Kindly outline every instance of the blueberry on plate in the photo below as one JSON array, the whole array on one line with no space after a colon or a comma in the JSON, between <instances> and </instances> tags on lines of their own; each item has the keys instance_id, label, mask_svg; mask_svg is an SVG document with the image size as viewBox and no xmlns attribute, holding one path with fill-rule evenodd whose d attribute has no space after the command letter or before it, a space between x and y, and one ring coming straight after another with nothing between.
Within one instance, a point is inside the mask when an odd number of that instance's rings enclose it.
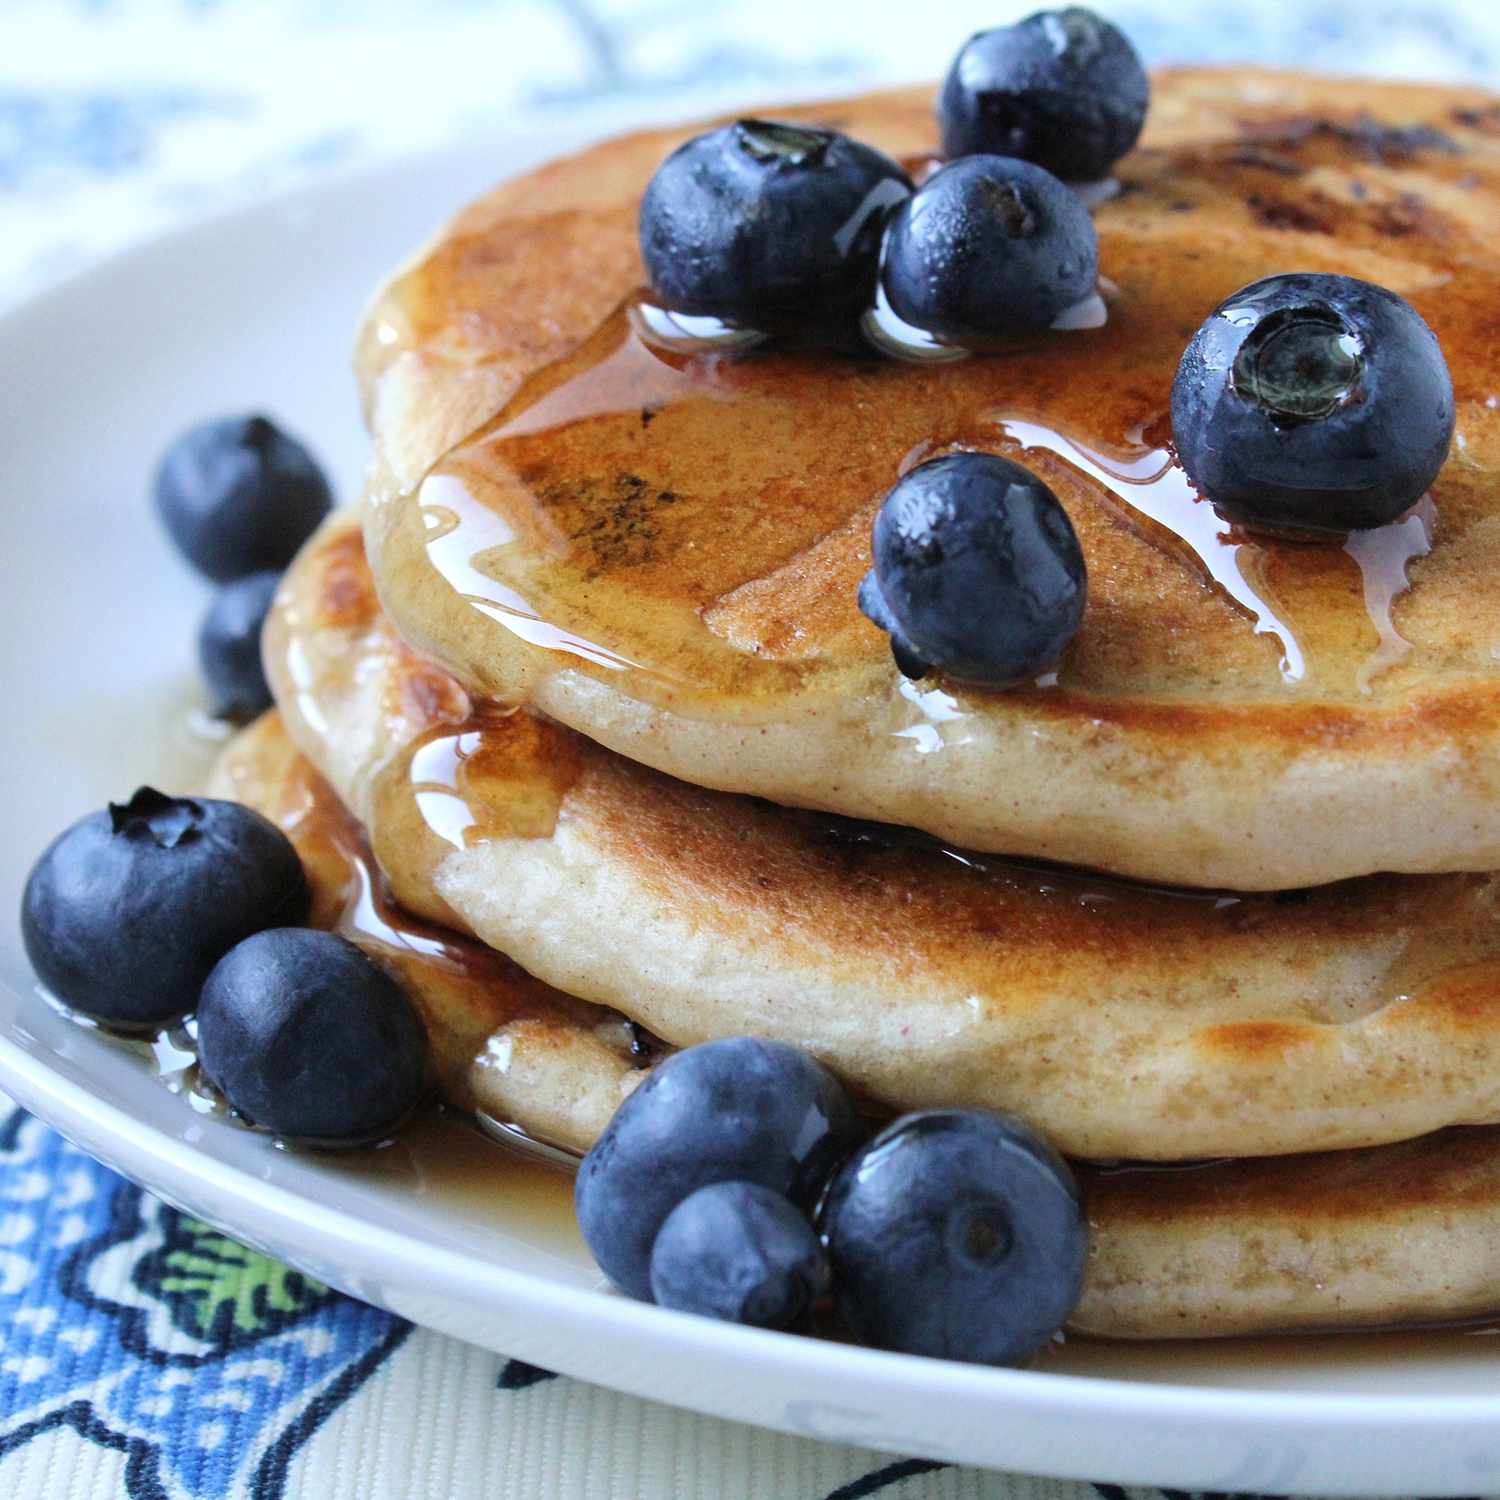
<instances>
[{"instance_id":1,"label":"blueberry on plate","mask_svg":"<svg viewBox=\"0 0 1500 1500\"><path fill-rule=\"evenodd\" d=\"M1377 285L1333 273L1293 273L1264 278L1227 298L1198 329L1181 359L1172 388L1173 437L1179 459L1194 485L1225 517L1252 527L1331 535L1389 524L1419 500L1446 460L1455 425L1454 395L1446 363L1434 333L1407 301Z\"/></svg>"},{"instance_id":2,"label":"blueberry on plate","mask_svg":"<svg viewBox=\"0 0 1500 1500\"><path fill-rule=\"evenodd\" d=\"M114 804L75 823L48 847L31 871L22 899L21 923L26 952L40 980L54 995L77 1011L120 1029L140 1029L168 1024L191 1011L212 968L234 945L264 928L303 920L310 895L301 862L286 835L249 808L227 801L170 797L143 787L125 805Z\"/></svg>"},{"instance_id":3,"label":"blueberry on plate","mask_svg":"<svg viewBox=\"0 0 1500 1500\"><path fill-rule=\"evenodd\" d=\"M829 1287L827 1259L806 1215L781 1194L757 1183L730 1181L709 1184L692 1193L670 1212L656 1236L650 1259L650 1286L657 1305L751 1326L784 1329L797 1324Z\"/></svg>"},{"instance_id":4,"label":"blueberry on plate","mask_svg":"<svg viewBox=\"0 0 1500 1500\"><path fill-rule=\"evenodd\" d=\"M209 578L221 582L259 571L282 571L331 509L332 497L327 480L306 448L261 415L222 418L202 423L180 436L165 454L156 473L154 491L158 510L172 539L189 562Z\"/></svg>"},{"instance_id":5,"label":"blueberry on plate","mask_svg":"<svg viewBox=\"0 0 1500 1500\"><path fill-rule=\"evenodd\" d=\"M310 929L280 928L261 932L239 944L221 959L204 985L197 1011L199 1060L204 1075L242 1117L292 1142L327 1148L357 1146L389 1136L421 1099L428 1083L428 1039L423 1022L400 984L358 948L338 935Z\"/></svg>"},{"instance_id":6,"label":"blueberry on plate","mask_svg":"<svg viewBox=\"0 0 1500 1500\"><path fill-rule=\"evenodd\" d=\"M210 696L214 716L245 723L271 706L272 697L263 666L260 645L262 629L282 575L268 570L231 581L218 591L200 626L197 643L201 671Z\"/></svg>"},{"instance_id":7,"label":"blueberry on plate","mask_svg":"<svg viewBox=\"0 0 1500 1500\"><path fill-rule=\"evenodd\" d=\"M919 678L935 667L957 679L994 688L1011 687L1052 667L1075 634L1084 614L1087 586L1084 558L1069 518L1052 491L1035 475L1009 459L982 453L958 452L923 463L909 471L887 494L874 523L872 545L874 565L861 584L858 603L867 617L889 633L896 664L905 676Z\"/></svg>"},{"instance_id":8,"label":"blueberry on plate","mask_svg":"<svg viewBox=\"0 0 1500 1500\"><path fill-rule=\"evenodd\" d=\"M986 155L966 157L939 170L894 212L887 231L879 275L888 301L898 317L946 343L982 348L1012 333L1042 329L1095 290L1098 267L1098 240L1091 218L1078 196L1041 167L1013 158Z\"/></svg>"},{"instance_id":9,"label":"blueberry on plate","mask_svg":"<svg viewBox=\"0 0 1500 1500\"><path fill-rule=\"evenodd\" d=\"M1062 1326L1079 1298L1087 1250L1086 1222L1076 1184L1065 1162L1042 1136L1018 1118L984 1111L950 1109L919 1112L896 1120L846 1163L831 1183L818 1220L832 1266L839 1310L852 1331L865 1342L897 1351L996 1365L1020 1364Z\"/></svg>"},{"instance_id":10,"label":"blueberry on plate","mask_svg":"<svg viewBox=\"0 0 1500 1500\"><path fill-rule=\"evenodd\" d=\"M651 1298L651 1249L668 1214L699 1188L715 1182L740 1181L758 1184L788 1197L797 1207L809 1212L832 1171L863 1135L853 1104L837 1079L811 1056L788 1044L737 1036L703 1043L669 1057L625 1100L582 1163L575 1187L575 1205L583 1236L599 1265L622 1290L645 1301Z\"/></svg>"},{"instance_id":11,"label":"blueberry on plate","mask_svg":"<svg viewBox=\"0 0 1500 1500\"><path fill-rule=\"evenodd\" d=\"M836 132L807 125L744 119L688 140L660 165L645 191L639 217L641 251L653 291L671 310L768 332L795 331L862 311L872 292L882 232L888 212L911 192L910 178L898 164L880 152Z\"/></svg>"},{"instance_id":12,"label":"blueberry on plate","mask_svg":"<svg viewBox=\"0 0 1500 1500\"><path fill-rule=\"evenodd\" d=\"M1141 132L1149 101L1149 79L1136 51L1118 29L1087 8L1073 7L1039 12L1015 24L974 34L958 53L942 86L937 109L944 154L951 159L979 153L1019 157L1035 162L1067 181L1099 180L1134 146Z\"/></svg>"}]
</instances>

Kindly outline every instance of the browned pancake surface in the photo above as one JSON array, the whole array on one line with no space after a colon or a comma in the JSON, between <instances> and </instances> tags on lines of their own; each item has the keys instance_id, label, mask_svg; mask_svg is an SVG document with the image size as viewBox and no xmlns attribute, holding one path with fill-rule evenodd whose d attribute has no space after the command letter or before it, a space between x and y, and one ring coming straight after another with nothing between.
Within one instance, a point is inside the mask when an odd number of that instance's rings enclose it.
<instances>
[{"instance_id":1,"label":"browned pancake surface","mask_svg":"<svg viewBox=\"0 0 1500 1500\"><path fill-rule=\"evenodd\" d=\"M561 993L534 979L509 958L395 904L360 828L322 777L287 736L280 716L272 711L234 738L215 767L212 792L252 806L287 832L304 866L312 897L309 924L344 935L391 971L416 1003L431 1041L434 1074L441 1098L462 1111L481 1110L501 1125L518 1127L535 1138L584 1151L637 1077L643 1057L635 1034L621 1015Z\"/></svg>"},{"instance_id":2,"label":"browned pancake surface","mask_svg":"<svg viewBox=\"0 0 1500 1500\"><path fill-rule=\"evenodd\" d=\"M683 131L627 136L504 185L463 213L373 306L358 360L378 455L369 535L383 595L403 632L488 698L526 701L634 758L707 785L921 827L956 841L1187 883L1280 888L1384 869L1490 868L1500 863L1500 591L1500 251L1500 113L1491 98L1460 91L1249 72L1186 71L1162 75L1143 146L1119 165L1119 193L1096 210L1109 321L1101 329L1039 336L998 355L933 367L815 352L683 356L642 341L632 307L642 282L633 226L640 187ZM1185 342L1216 302L1251 279L1286 269L1339 271L1380 282L1410 299L1437 332L1454 373L1458 443L1422 512L1353 548L1227 536L1179 480L1162 448L1171 379ZM1054 485L1079 530L1090 572L1089 612L1053 683L999 695L940 682L904 685L855 598L876 505L904 467L957 446L1016 455ZM921 168L934 141L929 94L910 90L786 112L845 128Z\"/></svg>"},{"instance_id":3,"label":"browned pancake surface","mask_svg":"<svg viewBox=\"0 0 1500 1500\"><path fill-rule=\"evenodd\" d=\"M361 819L403 905L480 937L559 989L617 1008L676 1046L741 1031L808 1044L853 1081L894 1108L960 1102L1015 1109L1042 1124L1070 1154L1100 1158L1254 1155L1368 1145L1500 1117L1500 883L1495 876L1377 877L1282 896L1172 891L975 855L913 835L702 789L657 773L535 715L484 706L402 642L377 604L351 521L333 521L293 566L267 631L267 666L291 732Z\"/></svg>"}]
</instances>

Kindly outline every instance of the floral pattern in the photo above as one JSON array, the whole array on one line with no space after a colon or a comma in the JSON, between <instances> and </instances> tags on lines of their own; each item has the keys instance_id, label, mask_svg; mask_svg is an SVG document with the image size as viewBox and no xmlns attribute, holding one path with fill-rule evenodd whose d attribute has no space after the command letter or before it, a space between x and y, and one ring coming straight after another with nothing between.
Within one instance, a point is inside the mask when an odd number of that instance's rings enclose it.
<instances>
[{"instance_id":1,"label":"floral pattern","mask_svg":"<svg viewBox=\"0 0 1500 1500\"><path fill-rule=\"evenodd\" d=\"M5 1331L0 1361L0 1458L61 1426L128 1455L125 1492L134 1500L203 1500L241 1491L269 1500L280 1497L289 1458L313 1434L326 1411L352 1394L410 1333L410 1326L243 1248L109 1173L18 1110L0 1128L0 1323Z\"/></svg>"}]
</instances>

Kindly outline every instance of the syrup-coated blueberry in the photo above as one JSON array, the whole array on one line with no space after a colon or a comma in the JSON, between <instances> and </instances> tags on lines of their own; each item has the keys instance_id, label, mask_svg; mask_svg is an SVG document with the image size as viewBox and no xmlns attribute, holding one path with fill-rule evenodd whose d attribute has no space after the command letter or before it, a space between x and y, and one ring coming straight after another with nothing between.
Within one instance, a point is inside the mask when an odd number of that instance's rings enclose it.
<instances>
[{"instance_id":1,"label":"syrup-coated blueberry","mask_svg":"<svg viewBox=\"0 0 1500 1500\"><path fill-rule=\"evenodd\" d=\"M937 109L944 154L951 159L981 153L1025 158L1068 181L1098 180L1133 147L1141 132L1149 101L1149 81L1138 54L1119 30L1087 8L1073 7L1036 13L1014 25L975 33L958 53L943 84Z\"/></svg>"},{"instance_id":2,"label":"syrup-coated blueberry","mask_svg":"<svg viewBox=\"0 0 1500 1500\"><path fill-rule=\"evenodd\" d=\"M1098 267L1098 241L1091 218L1078 196L1044 169L1019 159L987 155L966 157L935 172L891 217L881 264L882 284L893 311L903 320L947 343L981 347L1013 333L1044 328L1095 290Z\"/></svg>"},{"instance_id":3,"label":"syrup-coated blueberry","mask_svg":"<svg viewBox=\"0 0 1500 1500\"><path fill-rule=\"evenodd\" d=\"M222 582L261 570L282 571L332 507L332 497L327 480L307 449L263 416L234 416L205 422L187 431L167 450L155 475L155 500L169 534L190 563L209 578Z\"/></svg>"},{"instance_id":4,"label":"syrup-coated blueberry","mask_svg":"<svg viewBox=\"0 0 1500 1500\"><path fill-rule=\"evenodd\" d=\"M851 1330L867 1343L904 1352L997 1365L1022 1363L1060 1328L1078 1301L1087 1251L1086 1223L1072 1173L1047 1141L1023 1121L1003 1114L955 1109L920 1112L895 1121L849 1160L832 1181L818 1220L831 1261L838 1307Z\"/></svg>"},{"instance_id":5,"label":"syrup-coated blueberry","mask_svg":"<svg viewBox=\"0 0 1500 1500\"><path fill-rule=\"evenodd\" d=\"M739 1037L706 1042L669 1057L625 1100L580 1167L574 1200L583 1237L603 1270L623 1291L643 1300L651 1299L650 1256L657 1234L670 1212L697 1189L719 1181L754 1182L785 1195L799 1208L810 1211L831 1171L863 1135L851 1101L835 1077L805 1052L783 1043Z\"/></svg>"},{"instance_id":6,"label":"syrup-coated blueberry","mask_svg":"<svg viewBox=\"0 0 1500 1500\"><path fill-rule=\"evenodd\" d=\"M960 680L997 688L1009 687L1051 668L1076 632L1084 614L1087 589L1085 562L1068 516L1050 489L1031 472L1004 457L961 451L913 467L890 491L877 514L872 539L874 566L861 585L858 601L866 616L889 633L897 666L907 677L920 677L935 667Z\"/></svg>"},{"instance_id":7,"label":"syrup-coated blueberry","mask_svg":"<svg viewBox=\"0 0 1500 1500\"><path fill-rule=\"evenodd\" d=\"M861 311L873 289L881 236L889 211L909 194L912 185L903 168L882 153L835 132L801 124L744 119L691 139L664 161L649 183L640 207L640 245L651 287L666 306L685 314L714 316L730 324L773 332L796 330Z\"/></svg>"},{"instance_id":8,"label":"syrup-coated blueberry","mask_svg":"<svg viewBox=\"0 0 1500 1500\"><path fill-rule=\"evenodd\" d=\"M1335 535L1392 522L1419 500L1446 460L1455 425L1454 395L1447 367L1434 333L1410 304L1380 286L1332 273L1292 273L1265 278L1228 297L1196 332L1182 358L1172 388L1173 437L1179 458L1196 488L1228 518L1253 527Z\"/></svg>"},{"instance_id":9,"label":"syrup-coated blueberry","mask_svg":"<svg viewBox=\"0 0 1500 1500\"><path fill-rule=\"evenodd\" d=\"M275 572L260 572L232 581L218 591L199 628L198 645L200 666L210 697L214 716L244 723L270 707L272 700L262 661L260 643L262 630L281 576Z\"/></svg>"},{"instance_id":10,"label":"syrup-coated blueberry","mask_svg":"<svg viewBox=\"0 0 1500 1500\"><path fill-rule=\"evenodd\" d=\"M388 1135L421 1099L427 1085L428 1045L425 1028L409 997L389 974L353 944L334 934L310 929L278 928L249 937L221 959L204 986L197 1014L199 1059L204 1074L242 1117L290 1141L326 1147L361 1145Z\"/></svg>"},{"instance_id":11,"label":"syrup-coated blueberry","mask_svg":"<svg viewBox=\"0 0 1500 1500\"><path fill-rule=\"evenodd\" d=\"M650 1262L650 1286L657 1305L756 1327L788 1328L799 1322L829 1286L827 1259L807 1217L783 1195L757 1183L732 1181L709 1184L688 1195L667 1217L655 1239Z\"/></svg>"},{"instance_id":12,"label":"syrup-coated blueberry","mask_svg":"<svg viewBox=\"0 0 1500 1500\"><path fill-rule=\"evenodd\" d=\"M23 895L21 923L27 954L41 982L67 1005L104 1023L134 1029L171 1023L195 1008L202 986L217 962L236 944L264 928L303 920L310 899L303 867L289 839L268 820L240 804L210 799L173 798L143 787L125 805L114 804L75 823L49 846L32 870Z\"/></svg>"}]
</instances>

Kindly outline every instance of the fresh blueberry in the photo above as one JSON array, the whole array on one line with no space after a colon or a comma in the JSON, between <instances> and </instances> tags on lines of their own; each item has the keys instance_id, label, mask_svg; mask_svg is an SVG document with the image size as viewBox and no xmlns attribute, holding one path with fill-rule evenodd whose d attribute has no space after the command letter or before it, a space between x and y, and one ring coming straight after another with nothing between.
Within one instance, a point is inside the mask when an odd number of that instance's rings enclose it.
<instances>
[{"instance_id":1,"label":"fresh blueberry","mask_svg":"<svg viewBox=\"0 0 1500 1500\"><path fill-rule=\"evenodd\" d=\"M650 1260L650 1287L657 1305L757 1327L786 1328L793 1326L828 1289L829 1273L825 1254L805 1214L781 1194L754 1182L726 1181L698 1188L672 1210L656 1236Z\"/></svg>"},{"instance_id":2,"label":"fresh blueberry","mask_svg":"<svg viewBox=\"0 0 1500 1500\"><path fill-rule=\"evenodd\" d=\"M1075 634L1083 616L1088 586L1083 556L1069 518L1052 491L1037 476L1006 458L960 451L912 468L888 493L873 524L873 567L860 585L859 604L866 616L889 633L896 663L906 677L922 677L935 666L956 679L999 688L1013 686L1052 667Z\"/></svg>"},{"instance_id":3,"label":"fresh blueberry","mask_svg":"<svg viewBox=\"0 0 1500 1500\"><path fill-rule=\"evenodd\" d=\"M143 787L124 805L114 804L75 823L51 844L32 869L23 895L21 925L28 958L44 986L71 1007L102 1022L129 1030L169 1024L193 1009L210 970L234 945L264 928L303 920L310 898L303 868L292 844L272 823L246 807L226 801L169 797Z\"/></svg>"},{"instance_id":4,"label":"fresh blueberry","mask_svg":"<svg viewBox=\"0 0 1500 1500\"><path fill-rule=\"evenodd\" d=\"M325 476L306 448L261 415L213 420L190 429L169 448L157 471L154 488L156 503L169 533L188 561L209 578L222 582L253 572L284 569L331 508L332 496Z\"/></svg>"},{"instance_id":5,"label":"fresh blueberry","mask_svg":"<svg viewBox=\"0 0 1500 1500\"><path fill-rule=\"evenodd\" d=\"M1103 178L1115 162L1132 148L1141 133L1149 101L1149 81L1138 54L1120 31L1087 8L1039 12L1015 24L974 34L959 52L943 84L937 109L944 154L951 159L980 153L1019 157L1036 163L1069 182Z\"/></svg>"},{"instance_id":6,"label":"fresh blueberry","mask_svg":"<svg viewBox=\"0 0 1500 1500\"><path fill-rule=\"evenodd\" d=\"M721 1181L751 1181L783 1194L809 1212L832 1170L863 1136L854 1107L837 1079L809 1055L788 1044L738 1037L705 1042L669 1057L625 1100L581 1165L574 1194L581 1232L600 1266L623 1291L647 1301L651 1297L650 1256L657 1234L669 1213L700 1187Z\"/></svg>"},{"instance_id":7,"label":"fresh blueberry","mask_svg":"<svg viewBox=\"0 0 1500 1500\"><path fill-rule=\"evenodd\" d=\"M425 1028L409 997L390 975L353 944L334 934L310 929L280 928L258 933L231 950L212 971L203 989L197 1012L199 1062L206 1077L242 1117L290 1141L325 1147L358 1146L388 1136L420 1100L428 1082L428 1042Z\"/></svg>"},{"instance_id":8,"label":"fresh blueberry","mask_svg":"<svg viewBox=\"0 0 1500 1500\"><path fill-rule=\"evenodd\" d=\"M881 266L882 285L892 308L901 319L947 343L981 348L1011 333L1044 328L1095 290L1099 246L1093 223L1079 197L1042 168L1013 158L973 155L942 168L893 214L888 228Z\"/></svg>"},{"instance_id":9,"label":"fresh blueberry","mask_svg":"<svg viewBox=\"0 0 1500 1500\"><path fill-rule=\"evenodd\" d=\"M668 307L683 314L714 316L730 324L774 332L830 321L862 310L873 289L882 231L890 209L910 194L911 181L898 164L880 152L837 133L804 125L745 119L696 137L677 149L656 171L642 199L639 223L641 250L652 288Z\"/></svg>"},{"instance_id":10,"label":"fresh blueberry","mask_svg":"<svg viewBox=\"0 0 1500 1500\"><path fill-rule=\"evenodd\" d=\"M1332 535L1390 523L1420 499L1446 460L1456 421L1450 374L1435 335L1409 303L1382 287L1334 273L1291 273L1258 280L1225 300L1197 331L1181 359L1172 388L1173 439L1182 465L1198 490L1228 518L1253 527Z\"/></svg>"},{"instance_id":11,"label":"fresh blueberry","mask_svg":"<svg viewBox=\"0 0 1500 1500\"><path fill-rule=\"evenodd\" d=\"M244 723L271 706L272 698L261 658L260 641L263 626L282 575L270 571L251 574L226 584L218 592L200 626L198 641L199 664L212 701L212 713L217 717Z\"/></svg>"},{"instance_id":12,"label":"fresh blueberry","mask_svg":"<svg viewBox=\"0 0 1500 1500\"><path fill-rule=\"evenodd\" d=\"M1076 1184L1065 1162L1045 1139L1020 1119L995 1113L955 1109L920 1112L897 1120L848 1161L832 1181L818 1220L831 1261L840 1312L853 1332L867 1343L904 1352L997 1365L1020 1364L1059 1330L1079 1298L1087 1250L1086 1224Z\"/></svg>"}]
</instances>

